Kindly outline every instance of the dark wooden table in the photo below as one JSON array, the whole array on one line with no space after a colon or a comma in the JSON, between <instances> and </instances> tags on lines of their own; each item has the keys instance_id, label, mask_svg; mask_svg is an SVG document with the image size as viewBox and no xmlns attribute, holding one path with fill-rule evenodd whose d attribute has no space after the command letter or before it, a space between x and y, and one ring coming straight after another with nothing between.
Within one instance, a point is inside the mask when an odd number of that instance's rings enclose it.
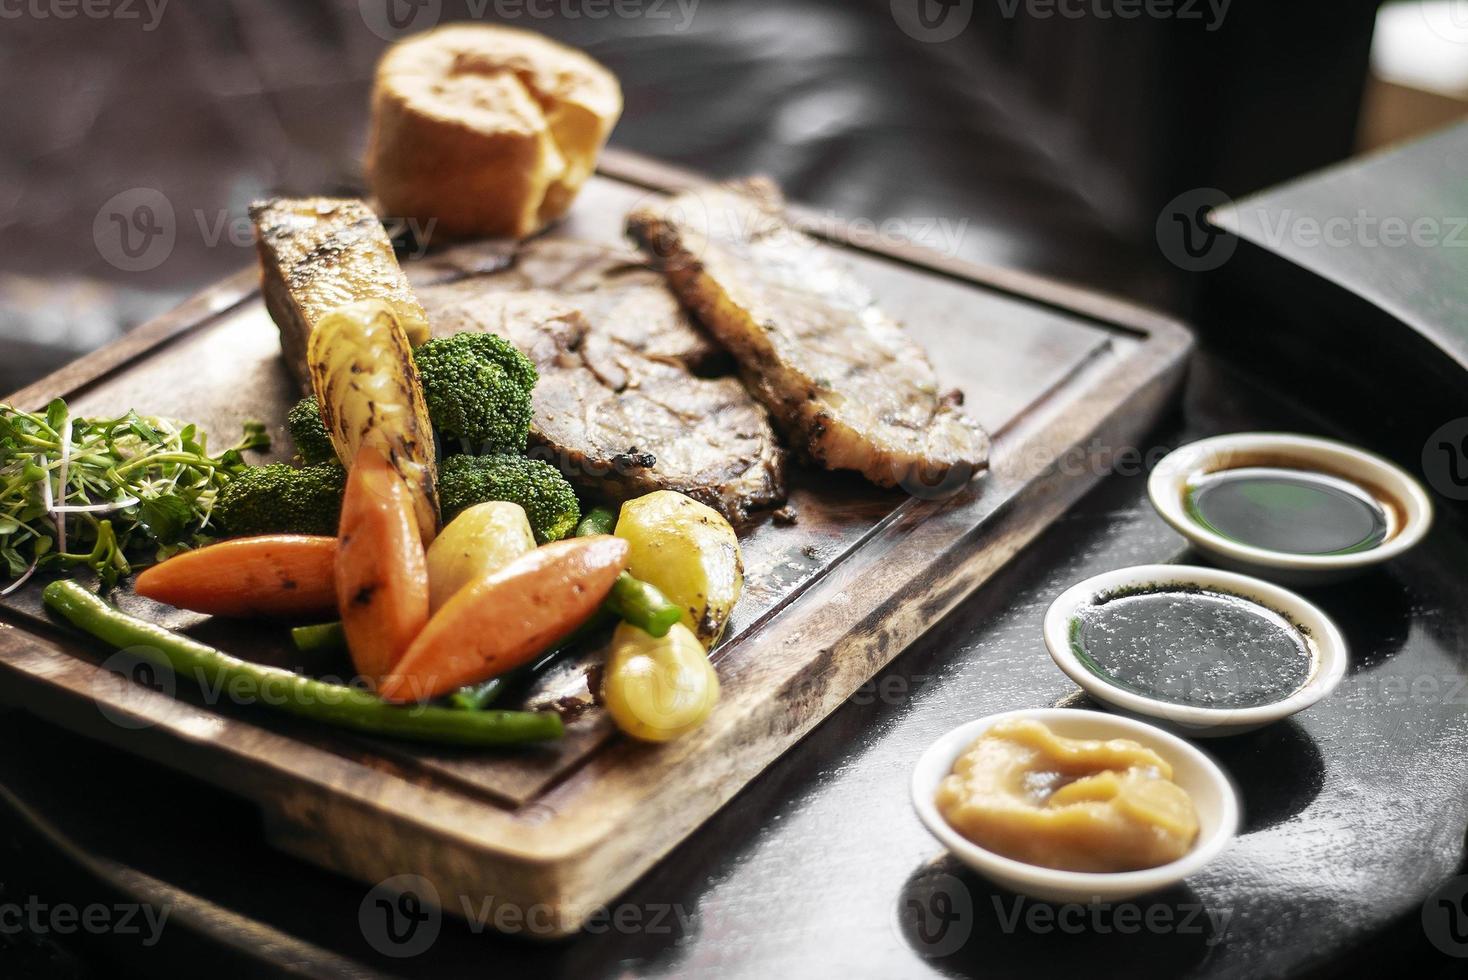
<instances>
[{"instance_id":1,"label":"dark wooden table","mask_svg":"<svg viewBox=\"0 0 1468 980\"><path fill-rule=\"evenodd\" d=\"M1459 899L1468 804L1468 696L1461 687L1468 616L1468 535L1457 513L1445 511L1427 544L1388 570L1313 596L1343 622L1356 653L1341 690L1294 722L1210 746L1244 789L1245 833L1220 862L1179 890L1083 919L999 894L943 857L906 802L910 766L931 739L963 721L1006 708L1067 702L1076 692L1045 656L1039 627L1046 604L1067 585L1105 568L1185 557L1182 543L1149 509L1141 463L1104 482L967 604L906 653L629 891L589 935L551 947L500 938L447 919L421 954L398 958L431 930L428 922L396 948L368 889L270 851L252 811L225 794L10 710L0 725L0 976L85 977L303 974L329 976L1048 976L1068 971L1137 976L1245 976L1400 972L1457 977L1462 953L1437 898ZM369 69L384 41L364 30L357 0L170 4L155 31L116 19L6 19L0 45L8 96L0 107L0 243L0 388L12 389L249 262L249 243L232 233L249 199L267 191L328 192L356 186ZM1136 148L1115 117L1138 108L1069 67L1107 63L1035 34L1067 28L1060 19L981 34L938 51L895 32L884 2L705 3L686 32L625 20L545 23L617 69L629 93L619 144L717 174L768 170L801 202L879 221L968 221L959 237L927 242L968 258L1035 269L1140 297L1170 296L1163 260L1096 202L1106 163L1078 139L1051 145L1057 95L1023 83L1037 77L1093 106L1072 128ZM1322 142L1297 124L1316 112L1325 87L1298 50L1234 14L1205 71L1177 44L1104 46L1132 64L1131 84L1226 145L1236 171L1276 180L1282 127L1312 153L1349 139L1348 98L1330 113L1338 140ZM1339 432L1321 407L1278 398L1281 386L1203 355L1179 411L1136 456L1217 431L1291 427L1376 444L1370 426ZM93 222L109 198L141 187L162 189L176 212L178 243L157 268L128 272L107 259ZM53 929L52 911L102 905L112 927L138 901L169 911L158 943L135 912L124 928ZM1229 66L1250 65L1240 35L1289 63L1248 75L1264 91L1245 101L1226 97ZM1146 78L1141 48L1186 62L1165 68L1208 89L1202 102ZM1272 129L1216 126L1219 111L1244 102L1280 112ZM1212 160L1197 135L1166 130L1166 142ZM1145 159L1127 175L1159 169Z\"/></svg>"},{"instance_id":2,"label":"dark wooden table","mask_svg":"<svg viewBox=\"0 0 1468 980\"><path fill-rule=\"evenodd\" d=\"M1109 567L1186 558L1183 543L1147 506L1141 465L1109 478L989 584L978 598L941 623L638 883L580 938L551 946L498 937L454 919L429 919L395 945L370 890L271 852L250 810L223 794L14 713L0 724L13 751L0 757L8 875L4 897L35 894L50 903L153 901L172 909L158 945L143 948L140 936L58 937L69 952L11 944L5 958L81 955L154 973L222 962L246 975L293 967L314 975L477 976L485 973L568 977L1031 976L1083 970L1099 975L1228 977L1351 973L1411 965L1425 975L1455 976L1464 953L1425 901L1457 873L1468 819L1464 639L1468 626L1468 562L1460 520L1446 512L1424 547L1381 573L1309 594L1340 620L1353 646L1352 671L1334 696L1292 721L1246 736L1208 743L1244 794L1244 833L1221 860L1181 888L1096 912L1061 909L998 892L946 857L911 813L906 787L912 763L931 739L965 720L1008 708L1074 702L1078 692L1045 655L1039 627L1047 603L1066 585ZM1303 406L1284 403L1206 355L1196 364L1183 409L1138 453L1141 460L1187 438L1242 428L1278 427L1330 432Z\"/></svg>"}]
</instances>

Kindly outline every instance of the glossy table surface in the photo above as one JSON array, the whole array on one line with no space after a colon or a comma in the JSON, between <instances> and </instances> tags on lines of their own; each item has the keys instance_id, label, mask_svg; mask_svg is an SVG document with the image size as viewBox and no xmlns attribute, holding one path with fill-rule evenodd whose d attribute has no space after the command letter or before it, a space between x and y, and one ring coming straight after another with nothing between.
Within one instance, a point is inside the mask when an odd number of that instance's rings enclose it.
<instances>
[{"instance_id":1,"label":"glossy table surface","mask_svg":"<svg viewBox=\"0 0 1468 980\"><path fill-rule=\"evenodd\" d=\"M651 977L906 976L1254 976L1414 969L1420 975L1456 976L1461 952L1438 898L1457 899L1468 814L1468 547L1458 514L1444 509L1427 544L1385 571L1310 596L1339 618L1353 647L1353 668L1335 696L1289 723L1209 745L1243 790L1245 832L1217 863L1176 891L1086 915L1001 895L945 857L911 812L906 789L911 766L930 740L964 721L1007 708L1072 703L1077 691L1046 657L1039 631L1046 604L1069 584L1107 568L1190 557L1145 501L1144 463L1184 440L1239 429L1288 428L1374 443L1372 431L1344 431L1207 355L1199 357L1180 408L1134 456L983 589L787 754L610 908L594 932L555 946L503 938L446 917L422 952L412 953L434 920L389 919L368 888L270 851L253 812L224 794L12 711L0 716L7 752L0 753L0 976L198 975ZM170 4L155 31L112 20L7 18L0 43L8 94L0 108L0 318L2 387L16 387L251 261L249 238L234 233L248 200L267 192L333 192L357 188L367 80L383 41L366 30L355 0L282 0L249 4ZM542 25L591 50L620 73L629 98L618 144L716 174L772 172L798 202L882 223L958 257L1019 266L1134 296L1156 296L1160 257L1123 241L1073 188L1087 157L1052 141L1021 95L974 54L953 60L896 32L883 2L705 3L685 30L619 18ZM156 268L127 272L93 225L114 195L161 188L175 210L177 241ZM50 911L98 904L112 910L97 930L56 928ZM155 938L136 901L167 917ZM13 929L12 905L39 916Z\"/></svg>"},{"instance_id":2,"label":"glossy table surface","mask_svg":"<svg viewBox=\"0 0 1468 980\"><path fill-rule=\"evenodd\" d=\"M53 902L107 894L109 882L172 910L156 947L105 935L95 941L151 971L207 954L254 973L260 960L317 975L469 976L500 969L545 976L1034 976L1072 969L1119 977L1303 975L1407 960L1447 976L1456 963L1441 951L1468 952L1440 923L1425 931L1421 913L1434 888L1458 874L1468 816L1468 722L1463 643L1468 620L1463 530L1454 514L1443 514L1426 544L1391 567L1348 584L1309 592L1343 626L1353 650L1350 673L1334 696L1293 720L1256 733L1204 743L1237 782L1245 809L1242 834L1218 862L1173 891L1092 910L1031 902L996 890L945 856L912 814L906 785L916 756L937 735L971 718L1016 707L1084 703L1042 649L1040 625L1047 603L1067 585L1109 567L1191 558L1145 502L1145 478L1124 464L966 605L899 658L572 941L547 945L490 935L482 926L434 916L416 924L375 904L381 894L268 851L250 810L217 792L14 714L5 723L8 741L29 747L0 761L18 890L37 882ZM1258 427L1328 431L1206 356L1195 367L1182 412L1136 452L1142 460L1194 435ZM77 854L37 836L38 826L71 839ZM503 911L480 906L470 914L491 917Z\"/></svg>"}]
</instances>

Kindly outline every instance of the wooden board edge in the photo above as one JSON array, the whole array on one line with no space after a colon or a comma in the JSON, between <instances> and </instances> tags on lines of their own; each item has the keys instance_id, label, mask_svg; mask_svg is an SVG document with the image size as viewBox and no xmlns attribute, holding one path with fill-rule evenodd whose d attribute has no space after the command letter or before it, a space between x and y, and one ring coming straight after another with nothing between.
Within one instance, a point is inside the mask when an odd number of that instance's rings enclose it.
<instances>
[{"instance_id":1,"label":"wooden board edge","mask_svg":"<svg viewBox=\"0 0 1468 980\"><path fill-rule=\"evenodd\" d=\"M849 221L818 220L810 208L795 202L787 206L796 224L806 233L860 252L884 258L911 267L980 285L1015 298L1073 314L1079 313L1108 327L1135 334L1174 333L1191 334L1181 323L1159 311L1110 294L1060 281L1037 273L950 256L913 242L872 242L855 233ZM676 192L708 185L716 179L626 150L608 147L599 164L598 173L651 191Z\"/></svg>"},{"instance_id":2,"label":"wooden board edge","mask_svg":"<svg viewBox=\"0 0 1468 980\"><path fill-rule=\"evenodd\" d=\"M690 786L677 790L685 804L675 818L663 815L659 840L634 860L605 843L615 825L573 839L543 834L502 814L491 820L452 791L416 785L396 775L365 767L251 722L231 719L232 730L250 732L248 741L179 746L188 728L144 732L132 747L143 756L231 789L261 806L273 842L297 856L372 883L408 870L432 879L445 895L474 895L488 877L496 881L495 899L506 904L552 908L554 925L542 938L574 933L588 915L621 892L807 732L937 618L961 602L1105 474L1095 467L1082 479L1056 474L1033 490L1045 501L1044 510L1023 521L1019 508L1009 508L983 533L1004 539L1004 548L989 548L964 585L932 582L916 619L894 633L902 642L873 654L874 631L844 641L851 670L831 673L817 703L797 726L784 725L785 746L749 757L694 788L696 806L686 806ZM1170 392L1182 378L1191 341L1184 330L1143 344L1107 366L1093 388L1108 405L1086 432L1057 432L1054 420L1041 427L1041 433L1062 444L1110 428L1114 439L1140 438L1158 418ZM290 829L301 822L359 842L377 834L431 834L432 846L417 850L410 870L394 863L378 849L345 847ZM67 725L94 736L116 740L117 728L101 719L82 682L76 679L70 691L48 691L51 697L70 695ZM215 749L225 749L239 766L228 780L221 780ZM10 627L4 631L11 642L51 646L43 637ZM742 723L770 731L781 730L781 718L750 715ZM1123 416L1121 409L1139 407L1129 379L1148 378L1140 412ZM287 745L298 756L288 774L274 759ZM666 787L636 805L667 807ZM284 795L277 784L283 773L304 784ZM511 837L519 839L518 854L496 853ZM16 674L44 689L47 678ZM81 671L99 669L68 654ZM349 780L339 777L344 761L355 775Z\"/></svg>"},{"instance_id":3,"label":"wooden board edge","mask_svg":"<svg viewBox=\"0 0 1468 980\"><path fill-rule=\"evenodd\" d=\"M818 228L807 218L805 229L821 238L861 252L992 289L1003 294L1074 315L1078 313L1114 330L1190 344L1192 335L1182 324L1158 311L1122 299L1027 272L954 258L910 242L899 245L863 241L842 223L820 222ZM212 318L250 299L259 289L259 270L254 265L210 284L174 308L150 320L116 340L5 396L4 403L35 410L58 394L67 398L143 357L167 343L209 322ZM597 169L601 175L653 191L672 192L708 184L713 179L627 151L608 148ZM797 204L791 208L798 222L803 211Z\"/></svg>"},{"instance_id":4,"label":"wooden board edge","mask_svg":"<svg viewBox=\"0 0 1468 980\"><path fill-rule=\"evenodd\" d=\"M206 287L163 314L148 321L116 340L71 362L5 397L4 403L23 409L38 410L55 397L69 397L144 357L165 344L208 323L217 316L247 300L259 290L259 272L252 267L230 275Z\"/></svg>"},{"instance_id":5,"label":"wooden board edge","mask_svg":"<svg viewBox=\"0 0 1468 980\"><path fill-rule=\"evenodd\" d=\"M1056 466L1027 489L1039 508L1003 507L982 531L985 548L972 560L923 585L918 593L894 597L864 615L859 624L832 643L818 682L801 682L797 694L804 710L792 719L785 697L761 697L714 729L700 730L684 741L655 749L622 741L571 778L596 780L600 795L595 811L575 826L559 825L552 835L525 826L523 840L536 859L509 861L489 847L437 839L414 855L412 872L431 880L441 896L453 896L474 905L486 898L520 909L547 909L553 926L533 938L556 938L575 933L596 910L606 907L803 737L826 720L830 713L934 624L969 597L1106 474L1099 464L1079 479ZM1086 432L1107 446L1141 438L1158 421L1185 373L1188 345L1148 351L1142 364L1129 358L1111 367L1110 381L1145 369L1147 380L1142 390L1118 383L1111 393L1111 408ZM304 839L286 820L277 843L294 854L371 883L404 870L370 848L341 848L333 839ZM311 802L313 823L323 823L352 840L370 840L392 825L383 814L349 799L318 798ZM634 853L618 843L630 820L657 833L643 835ZM548 827L557 823L555 788L536 807L545 809ZM685 767L684 760L694 755L720 760L718 766ZM496 883L491 894L484 889L487 879Z\"/></svg>"},{"instance_id":6,"label":"wooden board edge","mask_svg":"<svg viewBox=\"0 0 1468 980\"><path fill-rule=\"evenodd\" d=\"M604 901L615 896L826 716L841 701L874 672L863 665L851 674L834 673L817 707L799 727L785 732L788 742L781 750L742 762L732 780L713 781L695 806L667 825L655 848L635 861L613 860L615 849L599 847L606 835L591 834L515 859L497 855L499 880L515 883L500 896L523 902L547 901L563 912L556 936L576 929L588 894ZM1181 379L1192 340L1188 329L1160 314L1038 277L951 259L914 246L910 249L877 248L868 243L850 243L853 248L954 277L1031 302L1098 319L1108 327L1143 337L1140 346L1108 370L1113 381L1119 376L1150 377L1146 427L1153 424L1170 387ZM118 341L80 359L16 393L11 399L22 406L56 392L71 394L111 374L255 295L259 286L253 269L231 275ZM322 800L290 815L305 814L312 825L329 818L333 828L359 826L365 831L400 833L408 826L438 833L433 849L444 856L424 855L424 866L444 875L446 894L454 894L455 881L467 888L485 875L485 853L476 839L485 828L481 822L450 828L437 821L430 828L405 813L388 814L370 805L376 797L363 786ZM1048 525L1048 516L1014 529L1005 546L986 558L961 588L930 586L934 601L923 606L928 614L945 615ZM337 847L328 853L283 829L283 819L274 819L273 834L287 850L370 881L397 872L373 863L384 859L369 847L344 858ZM272 767L264 757L245 758L237 746L216 746L258 767L237 789L280 818L286 814L269 788ZM1081 479L1065 478L1046 485L1045 514L1060 513L1102 477L1098 474ZM407 784L392 787L390 795L404 802L411 796L442 802L453 795ZM1115 399L1096 425L1111 425L1128 399L1115 391ZM894 658L921 630L915 621L900 631L908 636L875 669ZM368 784L405 783L401 778L367 769ZM855 664L870 665L873 656L854 640ZM142 753L164 764L178 765L171 752ZM626 180L617 170L621 154L611 156L607 175ZM324 767L341 758L315 749ZM217 773L195 770L194 774L220 783ZM202 753L196 768L217 767L217 759L205 763ZM751 715L749 723L770 724L771 718ZM539 835L530 830L526 841L532 851ZM580 896L575 907L570 906L572 893ZM342 790L323 781L322 789Z\"/></svg>"}]
</instances>

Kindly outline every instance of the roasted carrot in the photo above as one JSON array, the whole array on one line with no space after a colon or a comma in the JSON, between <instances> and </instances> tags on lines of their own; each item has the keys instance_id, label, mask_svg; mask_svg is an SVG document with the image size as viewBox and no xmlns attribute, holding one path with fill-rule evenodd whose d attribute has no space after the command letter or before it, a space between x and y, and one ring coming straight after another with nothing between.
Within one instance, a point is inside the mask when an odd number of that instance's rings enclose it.
<instances>
[{"instance_id":1,"label":"roasted carrot","mask_svg":"<svg viewBox=\"0 0 1468 980\"><path fill-rule=\"evenodd\" d=\"M384 698L398 701L425 700L512 670L563 639L596 612L627 562L628 543L610 535L561 540L541 547L461 587L432 618L377 689Z\"/></svg>"},{"instance_id":2,"label":"roasted carrot","mask_svg":"<svg viewBox=\"0 0 1468 980\"><path fill-rule=\"evenodd\" d=\"M338 540L329 536L269 535L228 540L179 554L140 573L133 582L136 594L173 606L218 616L308 617L330 612L337 606L333 572Z\"/></svg>"},{"instance_id":3,"label":"roasted carrot","mask_svg":"<svg viewBox=\"0 0 1468 980\"><path fill-rule=\"evenodd\" d=\"M362 676L374 682L387 674L428 620L429 594L425 553L414 512L413 501L401 478L377 448L369 444L360 448L349 474L343 500L335 574L337 604L353 665Z\"/></svg>"}]
</instances>

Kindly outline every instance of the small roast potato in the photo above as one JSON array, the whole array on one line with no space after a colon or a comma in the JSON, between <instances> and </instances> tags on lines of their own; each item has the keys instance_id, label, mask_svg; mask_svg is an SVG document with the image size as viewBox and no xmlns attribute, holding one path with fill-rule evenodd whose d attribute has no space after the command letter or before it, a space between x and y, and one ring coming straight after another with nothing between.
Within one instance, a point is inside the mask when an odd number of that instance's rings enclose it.
<instances>
[{"instance_id":1,"label":"small roast potato","mask_svg":"<svg viewBox=\"0 0 1468 980\"><path fill-rule=\"evenodd\" d=\"M520 505L511 502L491 501L471 506L463 511L443 529L427 551L431 610L436 612L449 598L470 581L501 568L535 548L536 544L526 513Z\"/></svg>"},{"instance_id":2,"label":"small roast potato","mask_svg":"<svg viewBox=\"0 0 1468 980\"><path fill-rule=\"evenodd\" d=\"M673 490L660 490L623 503L614 534L628 541L631 548L628 570L631 575L653 585L683 610L682 621L706 648L712 647L722 634L743 587L742 556L734 530L722 516L709 507Z\"/></svg>"},{"instance_id":3,"label":"small roast potato","mask_svg":"<svg viewBox=\"0 0 1468 980\"><path fill-rule=\"evenodd\" d=\"M643 741L667 742L701 725L717 704L720 690L717 675L702 644L682 622L674 625L665 637L656 638L624 621L614 632L604 674L602 695L606 708L620 730Z\"/></svg>"}]
</instances>

